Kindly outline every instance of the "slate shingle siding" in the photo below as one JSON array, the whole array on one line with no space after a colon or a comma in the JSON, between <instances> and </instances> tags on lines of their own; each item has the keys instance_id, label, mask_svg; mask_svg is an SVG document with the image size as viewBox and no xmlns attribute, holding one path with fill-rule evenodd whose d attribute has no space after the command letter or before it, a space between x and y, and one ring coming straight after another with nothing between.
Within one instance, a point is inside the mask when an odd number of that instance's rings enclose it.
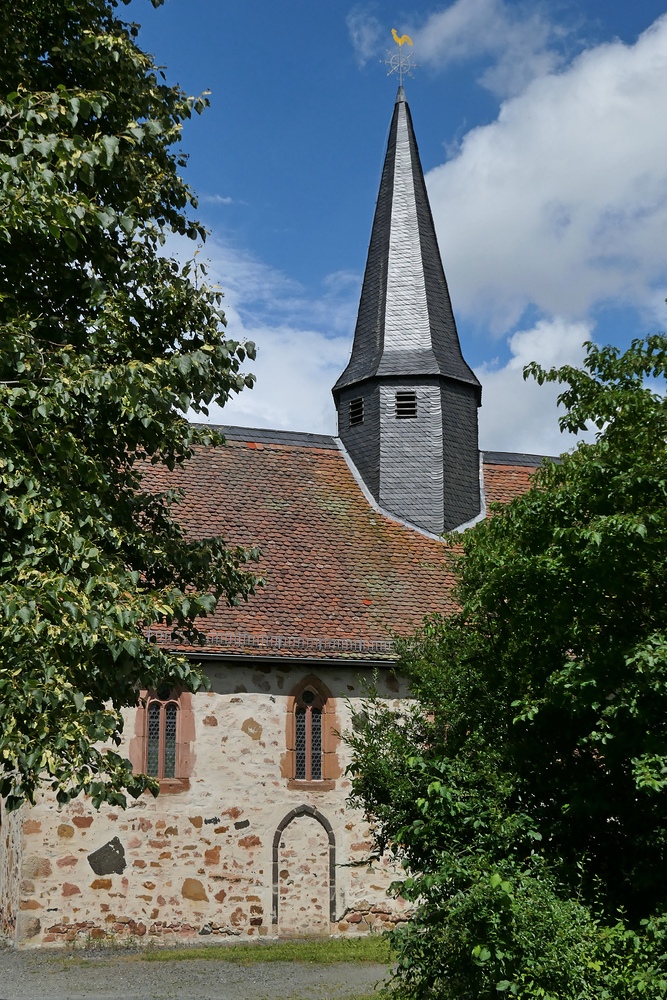
<instances>
[{"instance_id":1,"label":"slate shingle siding","mask_svg":"<svg viewBox=\"0 0 667 1000\"><path fill-rule=\"evenodd\" d=\"M339 436L372 496L379 502L380 476L380 425L379 388L376 382L351 387L341 392L338 410L338 420ZM364 415L363 422L352 426L349 421L349 406L351 399L363 399Z\"/></svg>"},{"instance_id":2,"label":"slate shingle siding","mask_svg":"<svg viewBox=\"0 0 667 1000\"><path fill-rule=\"evenodd\" d=\"M422 529L438 534L443 530L443 436L439 389L434 380L426 385L420 382L412 384L405 381L381 384L380 505ZM396 416L396 393L409 388L416 393L417 413L415 418L401 419Z\"/></svg>"},{"instance_id":3,"label":"slate shingle siding","mask_svg":"<svg viewBox=\"0 0 667 1000\"><path fill-rule=\"evenodd\" d=\"M443 420L444 512L443 531L451 530L475 518L481 511L479 454L477 446L477 401L474 387L459 382L447 381L441 385L441 401Z\"/></svg>"}]
</instances>

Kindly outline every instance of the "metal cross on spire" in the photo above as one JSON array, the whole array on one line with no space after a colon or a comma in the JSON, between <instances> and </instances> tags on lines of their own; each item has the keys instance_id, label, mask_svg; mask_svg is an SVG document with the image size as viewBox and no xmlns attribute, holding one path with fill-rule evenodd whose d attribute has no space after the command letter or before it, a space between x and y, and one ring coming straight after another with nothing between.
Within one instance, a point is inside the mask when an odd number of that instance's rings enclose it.
<instances>
[{"instance_id":1,"label":"metal cross on spire","mask_svg":"<svg viewBox=\"0 0 667 1000\"><path fill-rule=\"evenodd\" d=\"M389 66L388 75L397 73L399 77L399 86L403 86L403 77L408 76L412 77L415 64L412 62L413 52L402 49L405 43L412 49L413 43L409 35L405 34L399 36L395 28L392 28L392 36L398 47L394 52L387 50L387 58L384 63Z\"/></svg>"}]
</instances>

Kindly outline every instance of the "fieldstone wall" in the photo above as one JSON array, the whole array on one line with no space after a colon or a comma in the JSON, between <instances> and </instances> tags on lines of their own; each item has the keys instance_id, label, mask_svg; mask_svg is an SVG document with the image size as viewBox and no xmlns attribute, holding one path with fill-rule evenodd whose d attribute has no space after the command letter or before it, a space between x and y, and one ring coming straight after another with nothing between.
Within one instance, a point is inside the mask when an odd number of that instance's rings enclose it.
<instances>
[{"instance_id":1,"label":"fieldstone wall","mask_svg":"<svg viewBox=\"0 0 667 1000\"><path fill-rule=\"evenodd\" d=\"M294 818L281 834L278 850L278 927L280 934L285 936L330 935L329 893L330 889L329 838L325 827L314 816L302 815Z\"/></svg>"},{"instance_id":2,"label":"fieldstone wall","mask_svg":"<svg viewBox=\"0 0 667 1000\"><path fill-rule=\"evenodd\" d=\"M334 734L351 726L351 713L359 709L364 687L357 667L329 668L317 675L331 692L334 710L327 717L338 777L322 783L295 781L286 770L287 711L291 693L313 670L306 665L302 668L226 665L209 669L213 690L193 696L187 703L187 779L166 784L157 800L145 795L124 810L104 808L97 813L84 798L61 809L47 796L23 816L23 854L18 943L24 947L134 938L139 942L203 941L224 938L257 938L276 935L362 933L378 923L401 918L403 908L385 895L394 873L384 866L364 866L371 847L367 824L347 807L346 750ZM143 719L133 711L127 717L124 752L133 757L142 741ZM392 674L381 675L381 695L396 700L404 693Z\"/></svg>"},{"instance_id":3,"label":"fieldstone wall","mask_svg":"<svg viewBox=\"0 0 667 1000\"><path fill-rule=\"evenodd\" d=\"M7 813L4 808L2 801L0 801L0 940L12 943L16 941L19 909L23 810Z\"/></svg>"}]
</instances>

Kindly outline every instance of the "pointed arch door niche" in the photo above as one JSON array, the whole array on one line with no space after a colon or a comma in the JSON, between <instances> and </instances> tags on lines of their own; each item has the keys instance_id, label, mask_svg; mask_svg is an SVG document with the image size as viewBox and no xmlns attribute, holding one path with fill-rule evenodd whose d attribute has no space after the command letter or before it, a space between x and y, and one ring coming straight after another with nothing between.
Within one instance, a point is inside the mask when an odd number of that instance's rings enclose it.
<instances>
[{"instance_id":1,"label":"pointed arch door niche","mask_svg":"<svg viewBox=\"0 0 667 1000\"><path fill-rule=\"evenodd\" d=\"M312 934L329 935L332 923L336 921L336 852L334 831L326 817L313 806L300 805L288 813L278 825L273 840L272 875L272 925L279 935L290 937Z\"/></svg>"}]
</instances>

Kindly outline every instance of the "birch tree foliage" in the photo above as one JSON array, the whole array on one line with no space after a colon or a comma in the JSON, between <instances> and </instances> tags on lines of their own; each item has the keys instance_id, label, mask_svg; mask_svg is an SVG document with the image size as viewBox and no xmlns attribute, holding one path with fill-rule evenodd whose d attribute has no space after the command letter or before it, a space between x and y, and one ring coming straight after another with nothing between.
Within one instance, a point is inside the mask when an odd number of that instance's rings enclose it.
<instances>
[{"instance_id":1,"label":"birch tree foliage","mask_svg":"<svg viewBox=\"0 0 667 1000\"><path fill-rule=\"evenodd\" d=\"M180 174L186 160L179 147L183 123L206 108L207 97L191 98L171 84L137 43L137 26L122 22L115 0L19 0L0 6L0 638L0 792L10 809L33 797L41 783L54 789L61 803L82 792L118 805L156 783L131 773L129 763L113 750L122 732L121 707L137 704L138 689L177 684L195 690L202 680L185 659L166 654L145 636L151 624L171 627L176 638L197 641L196 619L211 612L220 598L235 602L250 595L256 582L248 564L257 553L225 546L221 539L189 540L178 525L178 494L150 491L145 476L154 464L172 469L187 459L196 443L220 443L217 434L192 427L183 417L189 409L205 414L212 400L220 404L254 381L241 367L255 347L225 338L220 293L206 284L203 269L163 255L168 233L203 240L207 234L188 212L197 203Z\"/></svg>"}]
</instances>

